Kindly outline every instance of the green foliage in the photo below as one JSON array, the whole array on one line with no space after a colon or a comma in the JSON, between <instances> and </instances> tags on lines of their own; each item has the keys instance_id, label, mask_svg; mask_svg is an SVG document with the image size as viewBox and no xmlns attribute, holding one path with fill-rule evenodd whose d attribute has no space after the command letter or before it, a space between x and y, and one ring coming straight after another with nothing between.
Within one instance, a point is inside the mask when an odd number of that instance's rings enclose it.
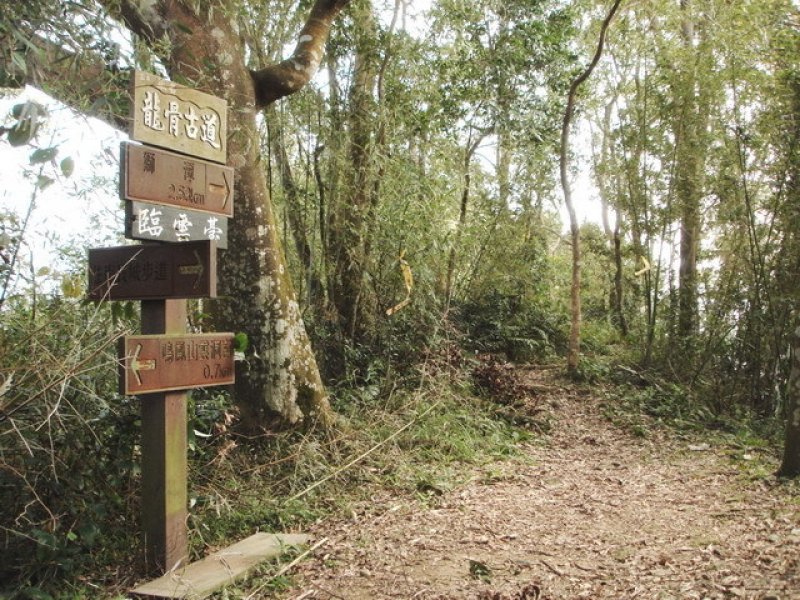
<instances>
[{"instance_id":1,"label":"green foliage","mask_svg":"<svg viewBox=\"0 0 800 600\"><path fill-rule=\"evenodd\" d=\"M4 127L0 128L0 138L4 135L11 146L17 147L26 145L32 142L42 124L46 119L47 115L47 111L41 104L31 101L12 106L11 115L15 121L10 127ZM41 162L35 154L31 156L31 164Z\"/></svg>"},{"instance_id":2,"label":"green foliage","mask_svg":"<svg viewBox=\"0 0 800 600\"><path fill-rule=\"evenodd\" d=\"M566 345L564 316L556 316L546 309L517 295L508 295L497 292L490 292L487 296L465 303L460 307L459 320L469 339L468 344L482 352L505 353L510 360L527 361L544 360L553 354L562 351Z\"/></svg>"}]
</instances>

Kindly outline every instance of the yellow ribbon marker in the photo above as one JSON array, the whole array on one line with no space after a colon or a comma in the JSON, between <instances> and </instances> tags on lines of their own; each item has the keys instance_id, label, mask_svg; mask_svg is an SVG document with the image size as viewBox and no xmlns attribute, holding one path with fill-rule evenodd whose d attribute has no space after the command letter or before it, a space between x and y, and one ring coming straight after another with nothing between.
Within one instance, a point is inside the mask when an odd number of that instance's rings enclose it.
<instances>
[{"instance_id":1,"label":"yellow ribbon marker","mask_svg":"<svg viewBox=\"0 0 800 600\"><path fill-rule=\"evenodd\" d=\"M403 276L404 281L407 292L406 298L402 301L394 306L386 310L386 315L391 316L411 303L411 294L414 284L412 272L408 263L404 258L405 253L405 249L400 252L399 260L401 272Z\"/></svg>"},{"instance_id":2,"label":"yellow ribbon marker","mask_svg":"<svg viewBox=\"0 0 800 600\"><path fill-rule=\"evenodd\" d=\"M638 277L650 271L651 270L651 266L648 260L643 256L640 257L644 266L643 268L635 272L634 276Z\"/></svg>"}]
</instances>

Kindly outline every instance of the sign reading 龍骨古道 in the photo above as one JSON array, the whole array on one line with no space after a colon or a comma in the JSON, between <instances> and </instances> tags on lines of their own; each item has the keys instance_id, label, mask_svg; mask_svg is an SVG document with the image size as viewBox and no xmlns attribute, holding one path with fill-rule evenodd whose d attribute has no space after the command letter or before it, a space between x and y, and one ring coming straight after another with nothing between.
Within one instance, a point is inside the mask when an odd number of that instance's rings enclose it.
<instances>
[{"instance_id":1,"label":"sign reading \u9f8d\u9aa8\u53e4\u9053","mask_svg":"<svg viewBox=\"0 0 800 600\"><path fill-rule=\"evenodd\" d=\"M227 152L227 103L222 99L157 77L148 73L135 71L133 83L132 124L130 135L135 140L174 150L186 154L225 164Z\"/></svg>"}]
</instances>

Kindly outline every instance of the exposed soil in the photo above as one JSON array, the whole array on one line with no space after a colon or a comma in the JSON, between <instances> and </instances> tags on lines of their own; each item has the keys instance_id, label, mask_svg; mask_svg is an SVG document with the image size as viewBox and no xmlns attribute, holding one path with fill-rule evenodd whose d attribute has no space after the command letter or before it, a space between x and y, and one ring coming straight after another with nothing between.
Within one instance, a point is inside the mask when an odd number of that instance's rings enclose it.
<instances>
[{"instance_id":1,"label":"exposed soil","mask_svg":"<svg viewBox=\"0 0 800 600\"><path fill-rule=\"evenodd\" d=\"M524 447L525 459L482 466L463 487L425 501L409 498L383 497L354 511L351 519L321 522L311 534L329 540L295 570L297 586L284 597L296 599L374 599L387 598L520 600L575 598L710 599L725 598L800 599L800 497L771 477L750 477L724 448L692 443L662 434L644 439L632 436L605 420L594 398L564 389L546 399L553 418L553 430L538 443ZM739 460L767 460L740 451Z\"/></svg>"}]
</instances>

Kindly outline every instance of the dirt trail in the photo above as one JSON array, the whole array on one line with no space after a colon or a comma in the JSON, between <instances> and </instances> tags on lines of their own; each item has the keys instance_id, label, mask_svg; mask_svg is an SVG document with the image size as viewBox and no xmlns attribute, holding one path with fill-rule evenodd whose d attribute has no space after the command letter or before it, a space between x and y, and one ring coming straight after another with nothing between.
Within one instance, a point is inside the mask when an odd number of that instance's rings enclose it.
<instances>
[{"instance_id":1,"label":"dirt trail","mask_svg":"<svg viewBox=\"0 0 800 600\"><path fill-rule=\"evenodd\" d=\"M407 498L382 499L363 514L348 520L321 523L313 534L330 539L297 570L298 585L285 598L361 600L387 598L518 600L575 598L712 599L721 598L800 599L800 500L772 481L748 479L723 451L672 439L634 438L604 420L594 399L566 392L552 399L554 430L539 443L525 448L526 460L494 464L477 470L470 483L442 496L432 506Z\"/></svg>"}]
</instances>

